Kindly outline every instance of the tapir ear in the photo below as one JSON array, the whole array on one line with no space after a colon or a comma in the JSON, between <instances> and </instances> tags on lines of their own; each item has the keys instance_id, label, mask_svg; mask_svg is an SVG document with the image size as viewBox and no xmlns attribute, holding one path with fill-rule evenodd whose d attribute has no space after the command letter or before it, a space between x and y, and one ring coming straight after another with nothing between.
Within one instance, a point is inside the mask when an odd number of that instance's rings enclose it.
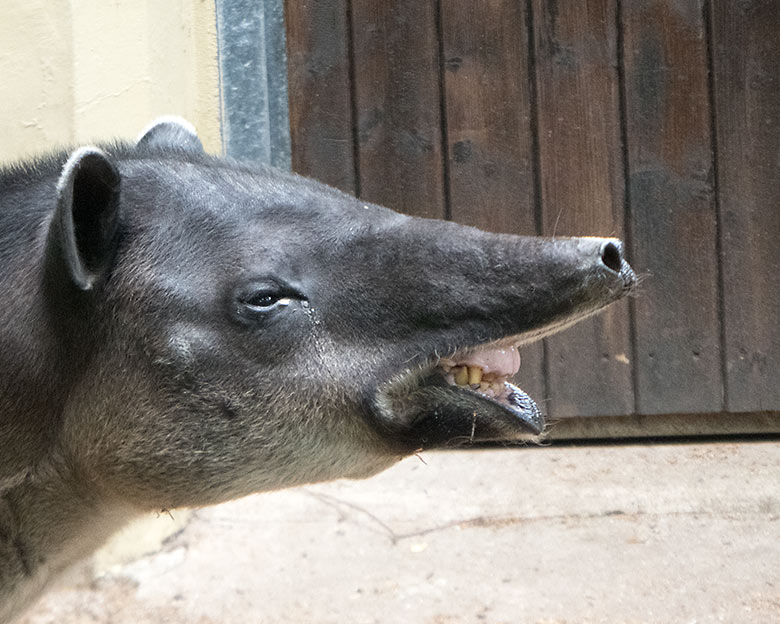
<instances>
[{"instance_id":1,"label":"tapir ear","mask_svg":"<svg viewBox=\"0 0 780 624\"><path fill-rule=\"evenodd\" d=\"M113 258L116 245L119 205L120 175L108 155L97 147L81 147L72 154L65 165L57 185L58 198L56 212L50 235L50 243L55 243L65 264L66 269L76 286L83 290L90 290L107 271Z\"/></svg>"},{"instance_id":2,"label":"tapir ear","mask_svg":"<svg viewBox=\"0 0 780 624\"><path fill-rule=\"evenodd\" d=\"M149 148L172 149L195 153L202 153L204 149L194 126L183 118L175 116L165 116L157 119L141 133L137 141L137 146L141 148Z\"/></svg>"}]
</instances>

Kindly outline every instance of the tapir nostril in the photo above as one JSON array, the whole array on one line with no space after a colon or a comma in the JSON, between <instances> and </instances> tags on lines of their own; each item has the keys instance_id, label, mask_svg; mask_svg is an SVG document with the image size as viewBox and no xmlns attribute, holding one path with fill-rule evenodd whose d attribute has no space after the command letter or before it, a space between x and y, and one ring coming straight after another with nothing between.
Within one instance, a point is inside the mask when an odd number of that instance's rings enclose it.
<instances>
[{"instance_id":1,"label":"tapir nostril","mask_svg":"<svg viewBox=\"0 0 780 624\"><path fill-rule=\"evenodd\" d=\"M615 243L609 242L604 244L601 250L601 258L604 264L610 269L618 273L620 273L622 266L622 256L619 248Z\"/></svg>"}]
</instances>

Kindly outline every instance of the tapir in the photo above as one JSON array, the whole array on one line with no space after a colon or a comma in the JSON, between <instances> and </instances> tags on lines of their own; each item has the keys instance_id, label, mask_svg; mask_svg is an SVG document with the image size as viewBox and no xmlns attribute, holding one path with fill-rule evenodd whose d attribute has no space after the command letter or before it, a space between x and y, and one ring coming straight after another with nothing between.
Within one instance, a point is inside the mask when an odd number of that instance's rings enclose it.
<instances>
[{"instance_id":1,"label":"tapir","mask_svg":"<svg viewBox=\"0 0 780 624\"><path fill-rule=\"evenodd\" d=\"M132 518L149 511L215 504L253 493L320 481L371 476L418 450L473 442L535 440L544 431L544 419L533 400L510 381L520 367L518 348L595 313L630 292L637 281L618 240L607 238L543 238L493 234L448 222L406 216L290 173L206 154L191 124L170 117L154 124L134 143L115 142L61 152L0 169L0 598L0 623L12 620L66 568L89 553Z\"/></svg>"}]
</instances>

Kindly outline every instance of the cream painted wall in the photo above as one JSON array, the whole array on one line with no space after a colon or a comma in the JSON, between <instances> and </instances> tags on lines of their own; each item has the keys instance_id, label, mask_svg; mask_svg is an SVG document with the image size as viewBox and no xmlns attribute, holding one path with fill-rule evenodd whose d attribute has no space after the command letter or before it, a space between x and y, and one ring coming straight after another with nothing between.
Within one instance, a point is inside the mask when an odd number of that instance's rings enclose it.
<instances>
[{"instance_id":1,"label":"cream painted wall","mask_svg":"<svg viewBox=\"0 0 780 624\"><path fill-rule=\"evenodd\" d=\"M22 158L59 145L70 145L114 138L134 138L153 118L165 114L179 114L195 124L207 150L220 153L219 98L215 9L212 0L5 0L0 21L0 106L0 162Z\"/></svg>"}]
</instances>

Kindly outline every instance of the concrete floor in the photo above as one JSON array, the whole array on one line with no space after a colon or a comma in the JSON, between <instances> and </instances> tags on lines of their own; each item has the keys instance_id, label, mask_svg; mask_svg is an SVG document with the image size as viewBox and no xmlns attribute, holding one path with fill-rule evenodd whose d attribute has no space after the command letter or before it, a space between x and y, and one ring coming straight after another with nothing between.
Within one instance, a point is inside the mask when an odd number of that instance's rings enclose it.
<instances>
[{"instance_id":1,"label":"concrete floor","mask_svg":"<svg viewBox=\"0 0 780 624\"><path fill-rule=\"evenodd\" d=\"M780 442L535 448L431 453L405 460L393 469L368 481L331 483L253 497L193 513L182 530L168 538L159 550L140 557L121 555L128 562L107 563L105 554L73 574L60 590L48 594L23 620L25 624L93 622L122 624L295 623L545 623L630 622L635 623L780 622ZM152 520L156 528L175 529L172 519L164 516Z\"/></svg>"}]
</instances>

